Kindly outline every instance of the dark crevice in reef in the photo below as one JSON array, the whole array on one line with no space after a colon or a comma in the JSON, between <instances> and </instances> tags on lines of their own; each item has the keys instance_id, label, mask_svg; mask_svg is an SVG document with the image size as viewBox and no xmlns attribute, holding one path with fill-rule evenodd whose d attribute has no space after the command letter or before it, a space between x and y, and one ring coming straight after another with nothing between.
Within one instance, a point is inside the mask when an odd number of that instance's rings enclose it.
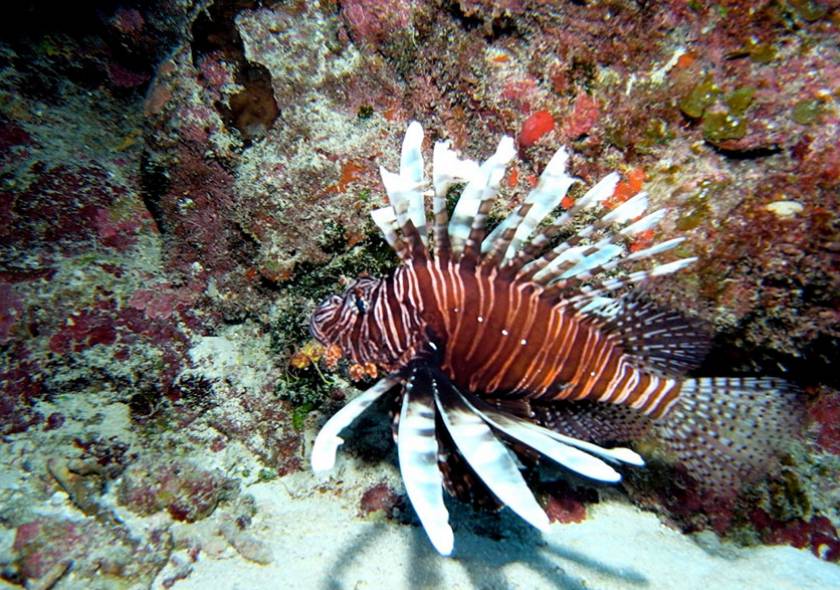
<instances>
[{"instance_id":1,"label":"dark crevice in reef","mask_svg":"<svg viewBox=\"0 0 840 590\"><path fill-rule=\"evenodd\" d=\"M483 20L474 15L466 15L457 1L448 2L447 10L454 20L463 30L468 32L477 29L483 25Z\"/></svg>"},{"instance_id":2,"label":"dark crevice in reef","mask_svg":"<svg viewBox=\"0 0 840 590\"><path fill-rule=\"evenodd\" d=\"M269 72L266 68L258 64L251 64L246 68L240 68L237 77L237 82L246 88L242 91L231 97L228 105L216 104L226 123L239 131L246 145L255 139L265 135L279 115L279 111L274 96Z\"/></svg>"},{"instance_id":3,"label":"dark crevice in reef","mask_svg":"<svg viewBox=\"0 0 840 590\"><path fill-rule=\"evenodd\" d=\"M14 50L15 54L11 59L15 70L25 81L17 86L29 97L51 102L62 94L58 85L66 79L92 91L104 86L118 96L135 98L145 92L157 63L177 42L184 15L173 15L171 4L164 2L135 2L120 0L82 0L75 2L61 2L54 0L37 0L32 2L10 2L4 4L3 17L0 21L0 38Z\"/></svg>"},{"instance_id":4,"label":"dark crevice in reef","mask_svg":"<svg viewBox=\"0 0 840 590\"><path fill-rule=\"evenodd\" d=\"M279 115L279 108L274 97L270 74L264 66L250 62L246 59L242 40L235 26L235 16L243 10L257 7L260 3L252 0L224 0L215 3L197 17L192 28L192 62L198 66L204 56L214 53L220 53L237 68L236 81L244 89L230 98L227 105L219 102L215 105L227 125L238 130L246 145L265 134L272 126Z\"/></svg>"},{"instance_id":5,"label":"dark crevice in reef","mask_svg":"<svg viewBox=\"0 0 840 590\"><path fill-rule=\"evenodd\" d=\"M170 182L165 169L151 159L148 152L144 152L141 159L140 172L141 193L143 202L155 222L158 232L162 234L166 233L166 215L161 202L162 196L168 192L170 186Z\"/></svg>"},{"instance_id":6,"label":"dark crevice in reef","mask_svg":"<svg viewBox=\"0 0 840 590\"><path fill-rule=\"evenodd\" d=\"M445 3L445 8L453 19L464 31L469 32L479 28L483 29L485 38L491 42L504 37L515 36L518 32L514 19L503 15L495 15L491 17L483 18L479 11L464 12L463 6L456 0Z\"/></svg>"},{"instance_id":7,"label":"dark crevice in reef","mask_svg":"<svg viewBox=\"0 0 840 590\"><path fill-rule=\"evenodd\" d=\"M733 160L750 160L763 158L775 155L781 153L782 149L779 147L759 147L746 150L735 150L718 147L710 144L715 151Z\"/></svg>"},{"instance_id":8,"label":"dark crevice in reef","mask_svg":"<svg viewBox=\"0 0 840 590\"><path fill-rule=\"evenodd\" d=\"M835 360L840 354L840 339L827 336L820 337L803 347L800 356L796 357L766 348L749 347L744 344L745 339L744 334L739 331L720 333L714 338L711 349L701 366L692 374L703 376L724 376L738 374L744 376L762 375L783 378L803 387L824 385L836 389L840 388L840 374L833 365Z\"/></svg>"},{"instance_id":9,"label":"dark crevice in reef","mask_svg":"<svg viewBox=\"0 0 840 590\"><path fill-rule=\"evenodd\" d=\"M235 261L244 266L250 265L259 256L260 245L258 241L241 227L237 225L236 231L232 232L229 241L229 249Z\"/></svg>"}]
</instances>

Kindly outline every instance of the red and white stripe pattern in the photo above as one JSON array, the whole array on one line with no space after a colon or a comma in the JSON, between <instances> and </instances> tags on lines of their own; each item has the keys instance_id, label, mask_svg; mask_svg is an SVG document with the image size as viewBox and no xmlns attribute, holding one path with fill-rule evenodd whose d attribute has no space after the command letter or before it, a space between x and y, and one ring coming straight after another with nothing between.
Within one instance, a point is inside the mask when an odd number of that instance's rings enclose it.
<instances>
[{"instance_id":1,"label":"red and white stripe pattern","mask_svg":"<svg viewBox=\"0 0 840 590\"><path fill-rule=\"evenodd\" d=\"M504 395L549 400L586 400L626 404L654 417L662 414L679 394L679 380L646 373L624 354L620 340L606 328L602 318L584 313L566 300L551 295L545 286L529 281L519 281L497 268L445 258L434 258L399 267L390 277L380 280L365 278L353 285L342 298L333 297L313 314L313 334L324 342L336 342L356 363L375 362L392 371L431 344L442 353L442 369L462 390L486 396Z\"/></svg>"}]
</instances>

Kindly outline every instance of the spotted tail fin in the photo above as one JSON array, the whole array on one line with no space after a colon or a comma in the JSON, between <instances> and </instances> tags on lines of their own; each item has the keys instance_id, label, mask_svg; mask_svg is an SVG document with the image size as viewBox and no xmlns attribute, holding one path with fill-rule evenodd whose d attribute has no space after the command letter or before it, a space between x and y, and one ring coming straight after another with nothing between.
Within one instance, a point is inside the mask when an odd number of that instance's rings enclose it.
<instances>
[{"instance_id":1,"label":"spotted tail fin","mask_svg":"<svg viewBox=\"0 0 840 590\"><path fill-rule=\"evenodd\" d=\"M682 383L680 396L663 417L654 419L628 406L586 401L560 404L532 403L529 409L538 424L565 435L600 444L612 444L634 440L650 440L664 451L668 460L682 466L704 492L714 498L731 498L746 484L758 480L766 474L779 452L802 432L805 406L797 389L787 381L771 378L700 378L686 380Z\"/></svg>"},{"instance_id":2,"label":"spotted tail fin","mask_svg":"<svg viewBox=\"0 0 840 590\"><path fill-rule=\"evenodd\" d=\"M772 378L700 378L686 380L682 385L679 399L664 417L653 423L653 434L663 442L665 447L701 486L712 495L723 497L731 496L744 484L758 479L764 475L775 456L787 443L801 432L804 416L804 405L796 388L786 381Z\"/></svg>"}]
</instances>

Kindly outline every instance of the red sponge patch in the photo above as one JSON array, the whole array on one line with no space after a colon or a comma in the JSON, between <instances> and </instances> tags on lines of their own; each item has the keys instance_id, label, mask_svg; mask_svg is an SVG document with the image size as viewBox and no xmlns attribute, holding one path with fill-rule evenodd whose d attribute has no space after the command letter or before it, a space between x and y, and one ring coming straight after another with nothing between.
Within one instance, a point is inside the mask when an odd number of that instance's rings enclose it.
<instances>
[{"instance_id":1,"label":"red sponge patch","mask_svg":"<svg viewBox=\"0 0 840 590\"><path fill-rule=\"evenodd\" d=\"M554 129L555 121L551 114L547 111L537 111L530 116L523 122L519 137L519 142L522 147L528 147L532 145L544 135Z\"/></svg>"}]
</instances>

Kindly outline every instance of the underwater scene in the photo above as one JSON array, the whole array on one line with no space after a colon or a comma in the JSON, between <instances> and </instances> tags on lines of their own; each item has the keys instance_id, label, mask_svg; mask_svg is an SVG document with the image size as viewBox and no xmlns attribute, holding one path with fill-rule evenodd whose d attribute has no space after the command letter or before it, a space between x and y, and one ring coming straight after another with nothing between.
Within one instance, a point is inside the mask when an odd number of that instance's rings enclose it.
<instances>
[{"instance_id":1,"label":"underwater scene","mask_svg":"<svg viewBox=\"0 0 840 590\"><path fill-rule=\"evenodd\" d=\"M836 0L80 0L36 0L7 5L0 20L0 589L455 589L840 589L840 1Z\"/></svg>"}]
</instances>

